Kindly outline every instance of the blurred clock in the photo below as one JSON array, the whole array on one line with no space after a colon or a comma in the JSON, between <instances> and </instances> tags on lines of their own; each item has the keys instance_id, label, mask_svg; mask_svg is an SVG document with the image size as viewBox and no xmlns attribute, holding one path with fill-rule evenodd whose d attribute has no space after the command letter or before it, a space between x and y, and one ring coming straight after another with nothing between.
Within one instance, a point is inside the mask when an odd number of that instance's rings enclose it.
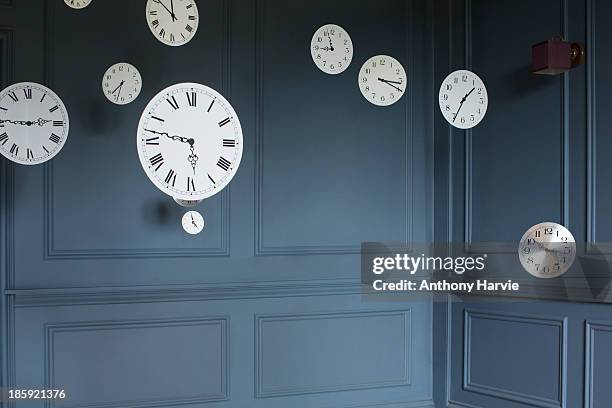
<instances>
[{"instance_id":1,"label":"blurred clock","mask_svg":"<svg viewBox=\"0 0 612 408\"><path fill-rule=\"evenodd\" d=\"M460 70L452 73L444 80L440 88L439 95L439 106L442 113L446 120L453 126L460 129L469 129L475 127L484 119L488 106L488 97L487 90L483 81L475 73L465 70Z\"/></svg>"},{"instance_id":2,"label":"blurred clock","mask_svg":"<svg viewBox=\"0 0 612 408\"><path fill-rule=\"evenodd\" d=\"M518 252L520 261L523 267L527 272L536 277L549 279L558 277L564 274L572 265L576 256L576 245L575 240L572 234L568 229L561 225L553 222L545 222L533 226L522 236L519 246Z\"/></svg>"}]
</instances>

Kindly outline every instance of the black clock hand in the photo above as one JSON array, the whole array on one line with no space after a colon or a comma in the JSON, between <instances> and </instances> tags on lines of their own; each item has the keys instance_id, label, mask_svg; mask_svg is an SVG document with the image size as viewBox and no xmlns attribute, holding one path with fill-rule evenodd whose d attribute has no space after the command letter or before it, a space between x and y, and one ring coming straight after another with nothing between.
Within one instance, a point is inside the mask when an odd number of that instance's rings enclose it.
<instances>
[{"instance_id":1,"label":"black clock hand","mask_svg":"<svg viewBox=\"0 0 612 408\"><path fill-rule=\"evenodd\" d=\"M171 136L166 132L160 132L152 130L147 129L143 129L148 132L149 132L163 136L165 136L173 140L179 141L185 143L193 144L194 140L183 137L176 135Z\"/></svg>"},{"instance_id":2,"label":"black clock hand","mask_svg":"<svg viewBox=\"0 0 612 408\"><path fill-rule=\"evenodd\" d=\"M196 222L195 221L193 217L193 214L191 214L192 225L197 228L198 227Z\"/></svg>"},{"instance_id":3,"label":"black clock hand","mask_svg":"<svg viewBox=\"0 0 612 408\"><path fill-rule=\"evenodd\" d=\"M124 84L124 81L120 81L122 82L110 93L113 94Z\"/></svg>"},{"instance_id":4,"label":"black clock hand","mask_svg":"<svg viewBox=\"0 0 612 408\"><path fill-rule=\"evenodd\" d=\"M173 1L174 0L170 0L171 2L171 12L173 20L174 21L178 20L177 19L174 12Z\"/></svg>"},{"instance_id":5,"label":"black clock hand","mask_svg":"<svg viewBox=\"0 0 612 408\"><path fill-rule=\"evenodd\" d=\"M332 44L331 36L328 37L330 44L330 50L333 51L334 51L333 42Z\"/></svg>"},{"instance_id":6,"label":"black clock hand","mask_svg":"<svg viewBox=\"0 0 612 408\"><path fill-rule=\"evenodd\" d=\"M397 91L402 92L404 92L401 89L391 83L393 81L382 80L384 79L378 78L379 81L385 83L390 86L396 89Z\"/></svg>"},{"instance_id":7,"label":"black clock hand","mask_svg":"<svg viewBox=\"0 0 612 408\"><path fill-rule=\"evenodd\" d=\"M26 121L6 120L0 120L0 123L9 123L17 125L28 126L30 126L37 125L42 127L43 126L47 123L51 122L51 120L47 120L40 118L37 119L33 121Z\"/></svg>"},{"instance_id":8,"label":"black clock hand","mask_svg":"<svg viewBox=\"0 0 612 408\"><path fill-rule=\"evenodd\" d=\"M195 153L194 146L195 142L194 139L189 139L188 142L190 145L190 153L188 157L188 161L191 165L195 176L197 163L199 159L197 155Z\"/></svg>"},{"instance_id":9,"label":"black clock hand","mask_svg":"<svg viewBox=\"0 0 612 408\"><path fill-rule=\"evenodd\" d=\"M163 6L166 10L171 16L174 22L175 21L177 20L176 17L173 12L169 9L167 7L161 0L153 0L153 2L157 3Z\"/></svg>"},{"instance_id":10,"label":"black clock hand","mask_svg":"<svg viewBox=\"0 0 612 408\"><path fill-rule=\"evenodd\" d=\"M124 83L123 80L122 82L119 88L118 87L118 92L116 96L116 100L117 102L119 98L121 93L122 87Z\"/></svg>"},{"instance_id":11,"label":"black clock hand","mask_svg":"<svg viewBox=\"0 0 612 408\"><path fill-rule=\"evenodd\" d=\"M402 85L403 83L403 82L387 80L382 78L378 78L379 81L387 83Z\"/></svg>"},{"instance_id":12,"label":"black clock hand","mask_svg":"<svg viewBox=\"0 0 612 408\"><path fill-rule=\"evenodd\" d=\"M473 89L464 96L461 101L458 109L454 116L453 121L454 123L463 105L467 99L472 93L475 89L474 87Z\"/></svg>"}]
</instances>

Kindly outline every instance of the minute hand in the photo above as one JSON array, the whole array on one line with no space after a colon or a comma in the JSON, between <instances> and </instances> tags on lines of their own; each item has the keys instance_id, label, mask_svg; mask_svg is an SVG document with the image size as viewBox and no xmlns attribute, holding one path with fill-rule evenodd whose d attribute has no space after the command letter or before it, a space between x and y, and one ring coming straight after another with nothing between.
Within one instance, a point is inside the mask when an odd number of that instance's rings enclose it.
<instances>
[{"instance_id":1,"label":"minute hand","mask_svg":"<svg viewBox=\"0 0 612 408\"><path fill-rule=\"evenodd\" d=\"M176 135L170 135L166 132L160 132L152 130L147 129L143 129L146 131L151 133L160 135L165 136L173 140L179 141L185 143L191 144L193 143L193 139L191 139Z\"/></svg>"},{"instance_id":2,"label":"minute hand","mask_svg":"<svg viewBox=\"0 0 612 408\"><path fill-rule=\"evenodd\" d=\"M474 87L473 89L464 96L461 101L458 109L454 116L453 121L454 123L463 105L467 99L472 93L475 89Z\"/></svg>"}]
</instances>

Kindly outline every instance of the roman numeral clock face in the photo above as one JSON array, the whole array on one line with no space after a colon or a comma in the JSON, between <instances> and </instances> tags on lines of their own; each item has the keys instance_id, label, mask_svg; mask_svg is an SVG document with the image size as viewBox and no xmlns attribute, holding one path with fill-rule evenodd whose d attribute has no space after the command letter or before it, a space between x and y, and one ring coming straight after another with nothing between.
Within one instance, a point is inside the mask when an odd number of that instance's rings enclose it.
<instances>
[{"instance_id":1,"label":"roman numeral clock face","mask_svg":"<svg viewBox=\"0 0 612 408\"><path fill-rule=\"evenodd\" d=\"M216 91L203 85L192 83L185 83L172 86L164 90L154 97L143 112L139 125L137 139L138 151L141 163L150 180L162 191L176 199L191 200L202 200L219 192L231 181L239 166L242 155L242 130L238 117L229 102Z\"/></svg>"},{"instance_id":2,"label":"roman numeral clock face","mask_svg":"<svg viewBox=\"0 0 612 408\"><path fill-rule=\"evenodd\" d=\"M199 16L198 9L195 0L147 0L146 15L149 27L154 36L163 43L170 46L180 46L189 42L194 36L198 28Z\"/></svg>"},{"instance_id":3,"label":"roman numeral clock face","mask_svg":"<svg viewBox=\"0 0 612 408\"><path fill-rule=\"evenodd\" d=\"M8 159L19 164L32 165L43 163L49 160L59 153L66 141L69 129L69 120L67 111L61 99L52 91L44 86L34 83L17 83L7 88L0 93L0 153Z\"/></svg>"}]
</instances>

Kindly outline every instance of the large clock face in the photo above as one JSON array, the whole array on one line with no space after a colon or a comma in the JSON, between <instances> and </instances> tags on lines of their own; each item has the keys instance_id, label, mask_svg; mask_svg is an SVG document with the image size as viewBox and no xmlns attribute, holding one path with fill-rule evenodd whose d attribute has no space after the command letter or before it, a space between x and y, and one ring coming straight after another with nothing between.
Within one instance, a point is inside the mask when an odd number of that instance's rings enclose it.
<instances>
[{"instance_id":1,"label":"large clock face","mask_svg":"<svg viewBox=\"0 0 612 408\"><path fill-rule=\"evenodd\" d=\"M102 82L102 90L107 99L113 103L120 105L128 104L138 97L142 87L142 79L140 73L135 67L128 63L117 63L110 67L105 73Z\"/></svg>"},{"instance_id":2,"label":"large clock face","mask_svg":"<svg viewBox=\"0 0 612 408\"><path fill-rule=\"evenodd\" d=\"M64 0L65 4L72 8L77 9L81 9L86 7L90 4L92 0Z\"/></svg>"},{"instance_id":3,"label":"large clock face","mask_svg":"<svg viewBox=\"0 0 612 408\"><path fill-rule=\"evenodd\" d=\"M384 55L378 55L371 58L364 63L360 71L358 80L360 89L364 97L373 104L380 106L388 106L393 104L402 98L406 88L406 74L404 68L395 58Z\"/></svg>"},{"instance_id":4,"label":"large clock face","mask_svg":"<svg viewBox=\"0 0 612 408\"><path fill-rule=\"evenodd\" d=\"M439 105L442 113L446 120L453 126L462 129L469 129L474 127L480 123L484 118L487 111L488 103L488 96L486 88L483 82L475 73L465 70L460 70L452 73L445 79L440 88L439 95Z\"/></svg>"},{"instance_id":5,"label":"large clock face","mask_svg":"<svg viewBox=\"0 0 612 408\"><path fill-rule=\"evenodd\" d=\"M338 74L346 70L349 66L352 60L353 54L353 45L350 37L346 31L338 25L330 24L321 27L314 33L311 43L311 55L317 67L327 74Z\"/></svg>"},{"instance_id":6,"label":"large clock face","mask_svg":"<svg viewBox=\"0 0 612 408\"><path fill-rule=\"evenodd\" d=\"M147 0L146 15L149 27L154 36L163 43L170 46L180 46L189 42L195 36L199 22L199 18L198 9L195 0Z\"/></svg>"},{"instance_id":7,"label":"large clock face","mask_svg":"<svg viewBox=\"0 0 612 408\"><path fill-rule=\"evenodd\" d=\"M532 275L539 278L555 278L560 276L566 272L574 262L576 255L576 246L574 238L570 231L563 226L552 222L543 222L532 227L522 236L519 246L518 252L520 261L525 270Z\"/></svg>"},{"instance_id":8,"label":"large clock face","mask_svg":"<svg viewBox=\"0 0 612 408\"><path fill-rule=\"evenodd\" d=\"M69 122L68 113L61 99L52 91L43 85L28 82L15 84L3 90L0 94L0 153L11 161L21 164L30 165L40 164L49 160L59 153L66 141L69 130Z\"/></svg>"},{"instance_id":9,"label":"large clock face","mask_svg":"<svg viewBox=\"0 0 612 408\"><path fill-rule=\"evenodd\" d=\"M229 102L215 90L203 85L192 83L185 83L172 86L162 91L152 99L143 112L139 123L137 139L138 151L141 163L150 180L162 191L175 198L187 200L202 200L219 192L230 182L238 169L241 160L243 148L242 131L238 117Z\"/></svg>"}]
</instances>

